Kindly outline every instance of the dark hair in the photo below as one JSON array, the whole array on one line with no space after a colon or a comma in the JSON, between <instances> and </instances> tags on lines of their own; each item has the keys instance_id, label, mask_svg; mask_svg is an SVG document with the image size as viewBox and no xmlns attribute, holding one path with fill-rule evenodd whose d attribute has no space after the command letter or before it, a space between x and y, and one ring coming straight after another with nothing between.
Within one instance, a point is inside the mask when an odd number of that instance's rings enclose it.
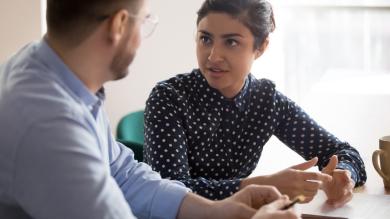
<instances>
[{"instance_id":1,"label":"dark hair","mask_svg":"<svg viewBox=\"0 0 390 219\"><path fill-rule=\"evenodd\" d=\"M260 47L267 36L268 37L269 33L273 32L275 28L275 23L274 16L271 4L265 0L205 0L201 7L198 11L197 26L201 20L211 12L219 12L226 13L242 22L251 32L255 38L254 47L255 49Z\"/></svg>"},{"instance_id":2,"label":"dark hair","mask_svg":"<svg viewBox=\"0 0 390 219\"><path fill-rule=\"evenodd\" d=\"M47 0L47 7L46 16L48 31L49 34L59 38L63 38L72 41L80 42L90 34L99 24L103 20L98 18L106 18L110 15L121 9L125 9L135 13L138 11L141 0Z\"/></svg>"}]
</instances>

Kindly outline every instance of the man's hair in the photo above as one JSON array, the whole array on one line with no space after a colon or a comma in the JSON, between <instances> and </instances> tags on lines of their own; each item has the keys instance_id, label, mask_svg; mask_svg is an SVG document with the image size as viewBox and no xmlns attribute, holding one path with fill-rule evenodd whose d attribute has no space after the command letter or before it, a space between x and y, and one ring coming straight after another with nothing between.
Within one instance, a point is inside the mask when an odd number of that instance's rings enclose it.
<instances>
[{"instance_id":1,"label":"man's hair","mask_svg":"<svg viewBox=\"0 0 390 219\"><path fill-rule=\"evenodd\" d=\"M72 44L77 44L81 42L90 35L105 18L122 9L127 9L131 13L137 13L139 9L139 5L142 0L47 0L47 10L46 17L48 30L48 34L58 39L65 39Z\"/></svg>"}]
</instances>

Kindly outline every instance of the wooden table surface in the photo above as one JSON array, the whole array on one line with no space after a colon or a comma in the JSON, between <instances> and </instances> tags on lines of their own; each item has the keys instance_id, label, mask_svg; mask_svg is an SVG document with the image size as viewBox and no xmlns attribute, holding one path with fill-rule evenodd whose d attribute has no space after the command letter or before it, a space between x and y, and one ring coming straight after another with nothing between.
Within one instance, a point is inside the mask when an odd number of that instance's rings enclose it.
<instances>
[{"instance_id":1,"label":"wooden table surface","mask_svg":"<svg viewBox=\"0 0 390 219\"><path fill-rule=\"evenodd\" d=\"M354 192L358 193L362 193L376 195L382 195L380 194L390 195L390 188L385 188L384 185L382 178L379 175L375 170L373 166L371 161L365 160L366 169L367 175L367 179L366 184L360 187L354 188Z\"/></svg>"}]
</instances>

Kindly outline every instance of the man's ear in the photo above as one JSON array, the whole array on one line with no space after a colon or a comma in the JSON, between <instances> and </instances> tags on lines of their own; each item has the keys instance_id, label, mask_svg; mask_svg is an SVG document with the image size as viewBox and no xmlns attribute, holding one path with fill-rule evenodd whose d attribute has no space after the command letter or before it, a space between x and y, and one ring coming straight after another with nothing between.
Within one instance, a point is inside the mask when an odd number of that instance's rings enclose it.
<instances>
[{"instance_id":1,"label":"man's ear","mask_svg":"<svg viewBox=\"0 0 390 219\"><path fill-rule=\"evenodd\" d=\"M111 18L109 22L109 28L108 26L109 35L108 35L110 42L111 42L115 45L117 45L126 32L126 30L129 20L129 14L127 10L123 9L118 11L111 17Z\"/></svg>"},{"instance_id":2,"label":"man's ear","mask_svg":"<svg viewBox=\"0 0 390 219\"><path fill-rule=\"evenodd\" d=\"M260 57L268 47L269 43L269 37L266 37L263 42L260 46L260 47L256 49L255 58L256 59Z\"/></svg>"}]
</instances>

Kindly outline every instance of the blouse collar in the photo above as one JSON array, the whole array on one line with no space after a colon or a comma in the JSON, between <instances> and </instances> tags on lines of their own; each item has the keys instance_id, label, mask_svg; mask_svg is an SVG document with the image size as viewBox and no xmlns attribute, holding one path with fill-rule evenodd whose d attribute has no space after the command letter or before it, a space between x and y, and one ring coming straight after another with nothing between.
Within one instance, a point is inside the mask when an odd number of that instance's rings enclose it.
<instances>
[{"instance_id":1,"label":"blouse collar","mask_svg":"<svg viewBox=\"0 0 390 219\"><path fill-rule=\"evenodd\" d=\"M250 73L248 76L245 80L244 86L243 87L237 95L233 98L227 98L220 93L217 89L213 88L209 85L207 81L201 73L199 69L195 69L194 72L196 76L195 84L198 88L198 92L200 95L200 101L202 102L206 102L206 106L210 105L215 107L215 106L217 102L218 105L218 101L216 102L213 100L219 100L222 102L228 102L232 103L233 102L236 107L237 107L239 111L244 111L246 108L249 101L250 93L250 87L252 79L252 75Z\"/></svg>"}]
</instances>

